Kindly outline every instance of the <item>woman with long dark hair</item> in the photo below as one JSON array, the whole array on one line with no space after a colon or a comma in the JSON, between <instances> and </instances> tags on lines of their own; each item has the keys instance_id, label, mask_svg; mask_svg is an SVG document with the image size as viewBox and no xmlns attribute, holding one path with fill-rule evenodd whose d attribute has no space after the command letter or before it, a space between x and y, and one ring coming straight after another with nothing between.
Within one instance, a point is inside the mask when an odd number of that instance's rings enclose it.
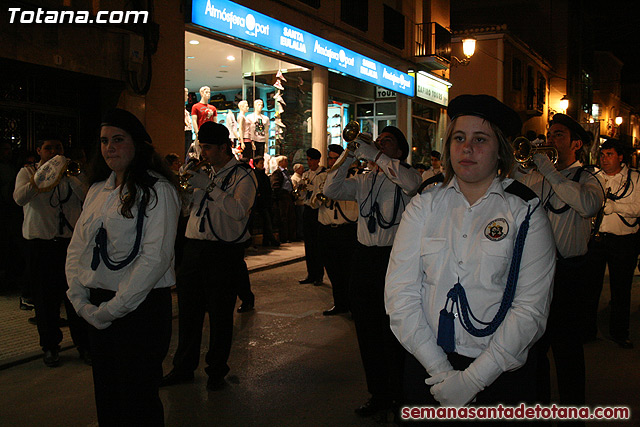
<instances>
[{"instance_id":1,"label":"woman with long dark hair","mask_svg":"<svg viewBox=\"0 0 640 427\"><path fill-rule=\"evenodd\" d=\"M158 395L158 387L162 372L162 362L168 350L171 333L171 302L170 287L175 283L174 262L174 243L180 206L174 175L154 149L150 136L137 118L126 110L116 109L106 114L101 125L100 148L92 163L89 190L68 250L66 272L69 285L68 295L77 313L93 326L90 331L94 384L99 425L103 426L140 425L164 425L163 407Z\"/></svg>"}]
</instances>

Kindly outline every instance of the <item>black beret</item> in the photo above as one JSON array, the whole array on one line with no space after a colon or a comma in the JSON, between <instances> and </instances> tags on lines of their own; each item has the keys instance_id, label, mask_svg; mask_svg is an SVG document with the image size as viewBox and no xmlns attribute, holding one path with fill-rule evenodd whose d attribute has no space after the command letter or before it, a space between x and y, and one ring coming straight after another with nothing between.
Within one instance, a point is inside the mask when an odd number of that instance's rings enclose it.
<instances>
[{"instance_id":1,"label":"black beret","mask_svg":"<svg viewBox=\"0 0 640 427\"><path fill-rule=\"evenodd\" d=\"M199 129L198 134L198 139L200 143L203 143L215 145L220 145L230 143L229 135L229 131L227 127L221 124L212 121L208 121L203 124Z\"/></svg>"},{"instance_id":2,"label":"black beret","mask_svg":"<svg viewBox=\"0 0 640 427\"><path fill-rule=\"evenodd\" d=\"M550 122L550 126L554 124L560 124L565 126L571 131L579 136L582 141L585 145L590 144L591 138L587 131L577 122L573 119L567 115L560 113L556 113Z\"/></svg>"},{"instance_id":3,"label":"black beret","mask_svg":"<svg viewBox=\"0 0 640 427\"><path fill-rule=\"evenodd\" d=\"M379 133L381 134L387 132L392 134L395 138L397 142L398 146L402 152L400 160L404 160L407 158L409 151L409 146L405 136L404 135L401 130L394 126L387 126Z\"/></svg>"},{"instance_id":4,"label":"black beret","mask_svg":"<svg viewBox=\"0 0 640 427\"><path fill-rule=\"evenodd\" d=\"M306 152L306 156L314 160L319 160L321 157L321 152L314 148L309 148Z\"/></svg>"},{"instance_id":5,"label":"black beret","mask_svg":"<svg viewBox=\"0 0 640 427\"><path fill-rule=\"evenodd\" d=\"M331 152L341 155L344 151L344 149L341 145L337 144L331 144L329 145L328 146L328 151Z\"/></svg>"},{"instance_id":6,"label":"black beret","mask_svg":"<svg viewBox=\"0 0 640 427\"><path fill-rule=\"evenodd\" d=\"M449 103L448 110L448 115L452 120L461 116L470 115L480 117L494 124L508 137L514 137L519 134L522 126L522 122L518 114L512 109L492 96L488 95L469 95L467 94L456 97Z\"/></svg>"},{"instance_id":7,"label":"black beret","mask_svg":"<svg viewBox=\"0 0 640 427\"><path fill-rule=\"evenodd\" d=\"M145 128L137 117L128 111L117 108L109 111L103 116L101 127L108 126L116 127L122 129L131 135L134 140L141 141L151 144L152 140Z\"/></svg>"}]
</instances>

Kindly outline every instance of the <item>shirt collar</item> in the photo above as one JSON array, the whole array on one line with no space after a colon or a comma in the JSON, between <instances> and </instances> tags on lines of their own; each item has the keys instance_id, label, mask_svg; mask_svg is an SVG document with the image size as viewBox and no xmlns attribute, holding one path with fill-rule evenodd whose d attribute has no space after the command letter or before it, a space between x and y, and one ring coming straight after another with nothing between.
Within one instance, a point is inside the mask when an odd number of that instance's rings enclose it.
<instances>
[{"instance_id":1,"label":"shirt collar","mask_svg":"<svg viewBox=\"0 0 640 427\"><path fill-rule=\"evenodd\" d=\"M505 183L505 179L501 179L497 175L492 182L484 195L473 204L476 205L493 193L498 195L506 200L502 183ZM449 192L451 188L452 189L461 195L463 195L458 182L457 177L455 174L445 189Z\"/></svg>"},{"instance_id":2,"label":"shirt collar","mask_svg":"<svg viewBox=\"0 0 640 427\"><path fill-rule=\"evenodd\" d=\"M104 188L106 190L114 190L116 187L115 183L116 181L116 176L115 172L112 171L108 178L107 179Z\"/></svg>"}]
</instances>

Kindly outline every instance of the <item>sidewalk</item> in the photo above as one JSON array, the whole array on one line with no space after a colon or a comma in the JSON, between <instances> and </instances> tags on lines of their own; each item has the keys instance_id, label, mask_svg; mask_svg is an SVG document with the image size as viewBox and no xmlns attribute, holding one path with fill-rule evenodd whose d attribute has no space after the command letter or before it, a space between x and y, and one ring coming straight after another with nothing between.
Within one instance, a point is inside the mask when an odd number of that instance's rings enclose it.
<instances>
[{"instance_id":1,"label":"sidewalk","mask_svg":"<svg viewBox=\"0 0 640 427\"><path fill-rule=\"evenodd\" d=\"M0 295L0 370L22 363L42 357L36 326L28 323L28 319L34 316L34 311L19 310L19 292L15 292ZM250 273L256 272L304 260L304 244L300 242L282 244L279 248L250 247L246 251L245 259ZM60 345L63 351L74 347L67 327L63 329L63 339ZM173 308L174 316L177 315L177 297L173 292ZM62 314L64 318L64 308Z\"/></svg>"}]
</instances>

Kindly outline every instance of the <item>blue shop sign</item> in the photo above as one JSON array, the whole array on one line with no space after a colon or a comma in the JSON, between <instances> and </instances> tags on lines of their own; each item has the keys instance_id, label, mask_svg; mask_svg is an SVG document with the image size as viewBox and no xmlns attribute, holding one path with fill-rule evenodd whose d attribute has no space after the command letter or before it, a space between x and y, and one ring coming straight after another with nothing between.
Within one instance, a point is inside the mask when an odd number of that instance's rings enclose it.
<instances>
[{"instance_id":1,"label":"blue shop sign","mask_svg":"<svg viewBox=\"0 0 640 427\"><path fill-rule=\"evenodd\" d=\"M413 97L415 84L414 77L309 33L227 0L192 0L192 22L203 27L313 63L331 69L409 96Z\"/></svg>"}]
</instances>

